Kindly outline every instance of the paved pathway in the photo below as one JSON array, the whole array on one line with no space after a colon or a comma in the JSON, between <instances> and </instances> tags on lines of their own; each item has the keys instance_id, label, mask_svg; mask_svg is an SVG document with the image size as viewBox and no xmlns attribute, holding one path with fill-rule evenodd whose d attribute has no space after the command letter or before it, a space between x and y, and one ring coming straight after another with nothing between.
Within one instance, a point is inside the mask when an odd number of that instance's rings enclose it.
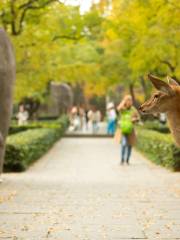
<instances>
[{"instance_id":1,"label":"paved pathway","mask_svg":"<svg viewBox=\"0 0 180 240\"><path fill-rule=\"evenodd\" d=\"M5 183L0 185L0 239L27 240L39 240L43 239L58 240L95 240L158 239L170 239L168 240L180 239L180 174L170 172L162 168L156 166L144 160L142 156L135 152L130 166L119 166L119 146L115 145L112 139L99 139L67 138L58 142L50 152L26 172L21 174L9 174L5 175Z\"/></svg>"}]
</instances>

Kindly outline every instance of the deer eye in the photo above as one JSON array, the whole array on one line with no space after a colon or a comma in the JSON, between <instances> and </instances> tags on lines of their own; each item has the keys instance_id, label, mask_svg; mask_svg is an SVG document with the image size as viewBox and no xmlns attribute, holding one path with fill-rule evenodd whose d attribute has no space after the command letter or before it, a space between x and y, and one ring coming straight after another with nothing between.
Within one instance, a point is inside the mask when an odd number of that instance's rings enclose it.
<instances>
[{"instance_id":1,"label":"deer eye","mask_svg":"<svg viewBox=\"0 0 180 240\"><path fill-rule=\"evenodd\" d=\"M156 93L154 96L154 99L158 99L159 97L158 93L157 95Z\"/></svg>"}]
</instances>

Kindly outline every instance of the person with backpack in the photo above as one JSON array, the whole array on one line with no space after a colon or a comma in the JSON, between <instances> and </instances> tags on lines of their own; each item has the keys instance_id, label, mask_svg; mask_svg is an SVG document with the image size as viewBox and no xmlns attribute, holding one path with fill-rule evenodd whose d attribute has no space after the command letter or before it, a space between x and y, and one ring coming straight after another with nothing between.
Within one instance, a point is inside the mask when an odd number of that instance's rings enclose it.
<instances>
[{"instance_id":1,"label":"person with backpack","mask_svg":"<svg viewBox=\"0 0 180 240\"><path fill-rule=\"evenodd\" d=\"M126 95L122 101L118 106L117 109L120 113L120 119L118 123L120 129L121 135L121 164L124 164L125 160L128 165L131 156L132 146L135 144L136 140L136 136L135 132L134 125L139 119L139 115L137 111L133 106L133 103L132 98L130 95Z\"/></svg>"}]
</instances>

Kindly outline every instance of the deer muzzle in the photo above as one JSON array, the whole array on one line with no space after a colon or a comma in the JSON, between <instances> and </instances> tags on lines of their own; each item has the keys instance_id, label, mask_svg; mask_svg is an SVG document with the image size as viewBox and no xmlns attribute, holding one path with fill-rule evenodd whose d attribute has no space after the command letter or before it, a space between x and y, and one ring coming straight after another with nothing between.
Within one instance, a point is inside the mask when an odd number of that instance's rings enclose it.
<instances>
[{"instance_id":1,"label":"deer muzzle","mask_svg":"<svg viewBox=\"0 0 180 240\"><path fill-rule=\"evenodd\" d=\"M143 105L142 104L139 108L140 113L144 114L147 113L147 112Z\"/></svg>"}]
</instances>

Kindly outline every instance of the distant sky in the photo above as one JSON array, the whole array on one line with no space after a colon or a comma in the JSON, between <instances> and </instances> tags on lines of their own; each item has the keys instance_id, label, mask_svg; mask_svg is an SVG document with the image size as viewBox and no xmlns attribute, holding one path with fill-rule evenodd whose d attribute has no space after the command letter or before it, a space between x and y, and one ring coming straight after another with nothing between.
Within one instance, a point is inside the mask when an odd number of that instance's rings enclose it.
<instances>
[{"instance_id":1,"label":"distant sky","mask_svg":"<svg viewBox=\"0 0 180 240\"><path fill-rule=\"evenodd\" d=\"M67 4L75 5L79 5L82 13L88 11L90 8L93 2L97 3L99 0L65 0L63 1Z\"/></svg>"}]
</instances>

